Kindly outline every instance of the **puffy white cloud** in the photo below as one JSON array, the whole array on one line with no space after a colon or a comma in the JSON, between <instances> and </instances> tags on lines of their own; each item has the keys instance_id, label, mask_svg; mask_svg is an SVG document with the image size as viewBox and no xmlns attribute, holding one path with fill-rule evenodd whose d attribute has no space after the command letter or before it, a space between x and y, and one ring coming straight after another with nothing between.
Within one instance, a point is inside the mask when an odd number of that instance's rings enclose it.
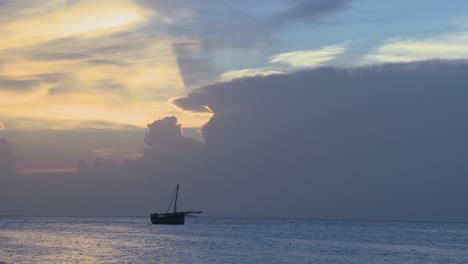
<instances>
[{"instance_id":1,"label":"puffy white cloud","mask_svg":"<svg viewBox=\"0 0 468 264\"><path fill-rule=\"evenodd\" d=\"M225 81L229 81L240 78L244 78L258 76L266 76L274 74L280 74L285 73L282 71L277 69L269 68L250 68L252 69L233 70L225 72L221 74L219 80L225 82Z\"/></svg>"},{"instance_id":2,"label":"puffy white cloud","mask_svg":"<svg viewBox=\"0 0 468 264\"><path fill-rule=\"evenodd\" d=\"M343 44L333 45L314 50L306 50L283 53L275 55L271 58L271 63L275 63L284 64L294 68L310 68L317 67L325 63L333 60L339 55L346 51L347 42Z\"/></svg>"},{"instance_id":3,"label":"puffy white cloud","mask_svg":"<svg viewBox=\"0 0 468 264\"><path fill-rule=\"evenodd\" d=\"M418 61L432 59L468 59L468 33L464 32L450 34L433 36L429 38L413 39L405 39L397 38L388 40L373 52L365 57L365 63L400 62Z\"/></svg>"}]
</instances>

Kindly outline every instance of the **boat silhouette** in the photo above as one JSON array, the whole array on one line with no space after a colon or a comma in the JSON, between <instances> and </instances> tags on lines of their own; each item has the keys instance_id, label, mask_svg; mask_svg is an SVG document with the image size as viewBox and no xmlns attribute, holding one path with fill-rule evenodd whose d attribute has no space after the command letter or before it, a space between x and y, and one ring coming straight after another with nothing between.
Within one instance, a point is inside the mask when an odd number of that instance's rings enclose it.
<instances>
[{"instance_id":1,"label":"boat silhouette","mask_svg":"<svg viewBox=\"0 0 468 264\"><path fill-rule=\"evenodd\" d=\"M203 212L201 211L177 211L177 206L179 191L179 184L177 184L176 190L173 196L170 204L166 213L162 213L158 214L156 211L154 214L150 214L151 222L153 224L158 224L179 225L184 225L185 223L185 215L189 216L195 214L200 214ZM173 212L170 213L169 211L171 207L173 202L174 202Z\"/></svg>"}]
</instances>

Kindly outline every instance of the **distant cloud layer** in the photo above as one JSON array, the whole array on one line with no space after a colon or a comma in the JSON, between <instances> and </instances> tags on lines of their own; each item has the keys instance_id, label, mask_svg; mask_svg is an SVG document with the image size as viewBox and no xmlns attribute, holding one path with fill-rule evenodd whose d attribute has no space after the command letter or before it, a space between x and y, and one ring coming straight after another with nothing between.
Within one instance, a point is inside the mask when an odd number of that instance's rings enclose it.
<instances>
[{"instance_id":1,"label":"distant cloud layer","mask_svg":"<svg viewBox=\"0 0 468 264\"><path fill-rule=\"evenodd\" d=\"M432 59L468 59L468 45L466 45L468 38L468 33L463 31L464 32L432 36L430 38L420 39L407 39L395 38L387 41L373 52L366 56L366 62L377 62L381 63L396 62L405 62L418 61Z\"/></svg>"},{"instance_id":2,"label":"distant cloud layer","mask_svg":"<svg viewBox=\"0 0 468 264\"><path fill-rule=\"evenodd\" d=\"M352 0L287 0L284 2L289 2L292 6L287 10L279 14L274 18L277 20L288 22L296 20L303 20L317 22L323 15L338 11L346 6Z\"/></svg>"},{"instance_id":3,"label":"distant cloud layer","mask_svg":"<svg viewBox=\"0 0 468 264\"><path fill-rule=\"evenodd\" d=\"M0 202L0 207L7 213L14 203L18 214L35 211L45 214L141 215L157 209L164 209L170 198L170 189L177 183L182 183L185 209L204 209L208 215L231 216L344 218L419 220L468 220L466 209L468 158L468 108L465 101L468 96L468 63L461 61L427 61L415 63L374 66L359 68L321 68L289 74L257 77L216 84L195 91L187 97L173 102L187 111L206 111L206 105L216 114L202 129L205 142L200 143L184 137L175 117L169 117L150 124L145 140L148 147L141 158L120 164L97 160L93 164L81 163L79 174L62 181L58 186L46 186L42 183L32 192L41 206L31 207L21 196L14 202ZM27 182L28 175L17 178Z\"/></svg>"}]
</instances>

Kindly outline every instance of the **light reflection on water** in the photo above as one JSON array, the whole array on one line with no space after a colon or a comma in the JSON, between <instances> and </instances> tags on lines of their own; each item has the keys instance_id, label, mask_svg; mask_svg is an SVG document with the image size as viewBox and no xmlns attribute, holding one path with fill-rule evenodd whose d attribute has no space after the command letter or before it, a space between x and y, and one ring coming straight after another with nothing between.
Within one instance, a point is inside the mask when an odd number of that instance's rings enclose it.
<instances>
[{"instance_id":1,"label":"light reflection on water","mask_svg":"<svg viewBox=\"0 0 468 264\"><path fill-rule=\"evenodd\" d=\"M305 220L228 219L201 218L195 219L189 218L185 226L169 226L151 225L148 218L61 218L26 217L22 218L0 218L0 262L13 263L253 263L377 263L468 263L468 224L403 223Z\"/></svg>"}]
</instances>

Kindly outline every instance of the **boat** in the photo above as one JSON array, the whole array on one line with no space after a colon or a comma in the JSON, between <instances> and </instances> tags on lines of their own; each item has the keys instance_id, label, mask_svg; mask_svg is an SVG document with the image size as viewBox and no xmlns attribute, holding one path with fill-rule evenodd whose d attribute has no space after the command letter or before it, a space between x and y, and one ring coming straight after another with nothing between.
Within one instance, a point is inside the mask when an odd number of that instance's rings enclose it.
<instances>
[{"instance_id":1,"label":"boat","mask_svg":"<svg viewBox=\"0 0 468 264\"><path fill-rule=\"evenodd\" d=\"M195 214L200 214L203 212L201 211L177 211L177 207L179 191L179 185L178 183L176 189L175 194L174 194L167 210L166 213L159 213L159 215L156 211L154 214L150 214L151 222L153 224L157 224L178 225L184 225L185 223L185 216L192 216ZM168 212L171 208L173 201L174 203L173 212Z\"/></svg>"}]
</instances>

